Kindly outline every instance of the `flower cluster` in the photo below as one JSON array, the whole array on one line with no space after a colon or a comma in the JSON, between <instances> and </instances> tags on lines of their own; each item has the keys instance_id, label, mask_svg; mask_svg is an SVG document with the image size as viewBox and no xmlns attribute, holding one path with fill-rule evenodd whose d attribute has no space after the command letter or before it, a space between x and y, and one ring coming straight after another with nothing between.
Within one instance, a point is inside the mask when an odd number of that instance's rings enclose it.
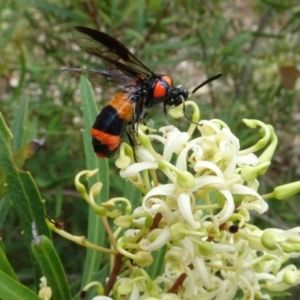
<instances>
[{"instance_id":1,"label":"flower cluster","mask_svg":"<svg viewBox=\"0 0 300 300\"><path fill-rule=\"evenodd\" d=\"M182 132L173 126L167 126L160 129L158 134L140 126L137 138L139 144L134 152L125 142L121 146L120 155L116 163L122 177L128 180L141 191L143 196L141 206L131 209L130 201L121 199L128 204L125 215L111 215L117 228L113 236L118 238L112 244L112 248L117 252L115 261L122 261L122 273L116 278L110 295L98 296L93 300L109 299L145 299L233 299L237 297L241 299L271 299L270 292L283 291L300 283L300 273L294 265L285 265L289 258L299 257L300 253L300 226L286 231L274 228L261 229L251 224L250 212L254 211L262 215L268 208L267 199L273 198L281 200L300 192L300 183L297 182L277 187L272 193L264 195L259 194L259 177L267 171L277 144L277 139L272 127L256 120L243 120L248 127L258 128L259 139L253 146L242 150L238 139L222 121L214 119L209 121L203 120L198 123L192 122L187 132ZM94 207L93 197L100 188L92 188L89 196L84 198ZM193 102L186 101L186 106L190 105L194 107L193 121L199 119L199 111ZM162 272L151 277L146 267L152 267L157 264L156 268ZM161 153L155 150L158 142L164 147ZM108 209L112 204L111 200L101 205ZM83 190L78 177L76 183L78 190ZM176 107L172 113L176 116L181 109ZM84 172L90 176L92 172Z\"/></svg>"}]
</instances>

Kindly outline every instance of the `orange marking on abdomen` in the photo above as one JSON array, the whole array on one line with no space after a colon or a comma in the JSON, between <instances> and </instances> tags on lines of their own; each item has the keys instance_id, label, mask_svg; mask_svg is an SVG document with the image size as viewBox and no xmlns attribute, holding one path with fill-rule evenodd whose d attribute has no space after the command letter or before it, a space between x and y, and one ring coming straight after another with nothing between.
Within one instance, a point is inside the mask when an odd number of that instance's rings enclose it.
<instances>
[{"instance_id":1,"label":"orange marking on abdomen","mask_svg":"<svg viewBox=\"0 0 300 300\"><path fill-rule=\"evenodd\" d=\"M108 104L109 105L115 108L120 118L125 120L129 122L132 118L132 102L130 99L130 95L131 94L119 92L121 93L116 94L114 98L109 101Z\"/></svg>"},{"instance_id":2,"label":"orange marking on abdomen","mask_svg":"<svg viewBox=\"0 0 300 300\"><path fill-rule=\"evenodd\" d=\"M119 145L121 141L121 137L119 136L114 135L92 128L91 131L91 135L99 141L102 143L100 144L106 145L110 151L114 151Z\"/></svg>"}]
</instances>

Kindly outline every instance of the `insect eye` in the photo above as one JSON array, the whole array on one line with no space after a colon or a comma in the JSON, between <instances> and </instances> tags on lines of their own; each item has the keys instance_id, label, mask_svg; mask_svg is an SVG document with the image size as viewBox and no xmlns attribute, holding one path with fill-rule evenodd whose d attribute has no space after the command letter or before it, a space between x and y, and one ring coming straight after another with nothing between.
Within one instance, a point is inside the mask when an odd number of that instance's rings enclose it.
<instances>
[{"instance_id":1,"label":"insect eye","mask_svg":"<svg viewBox=\"0 0 300 300\"><path fill-rule=\"evenodd\" d=\"M179 91L180 97L181 95L184 99L185 101L188 97L188 93L189 94L186 88L182 86L179 86Z\"/></svg>"}]
</instances>

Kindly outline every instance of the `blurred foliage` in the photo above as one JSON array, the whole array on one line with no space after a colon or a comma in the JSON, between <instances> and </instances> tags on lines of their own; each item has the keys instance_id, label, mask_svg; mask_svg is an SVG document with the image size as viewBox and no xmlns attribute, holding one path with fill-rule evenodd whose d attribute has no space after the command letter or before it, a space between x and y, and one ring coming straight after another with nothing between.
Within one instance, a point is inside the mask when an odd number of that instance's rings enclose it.
<instances>
[{"instance_id":1,"label":"blurred foliage","mask_svg":"<svg viewBox=\"0 0 300 300\"><path fill-rule=\"evenodd\" d=\"M172 1L152 0L148 1L94 0L3 0L0 4L0 107L5 120L12 127L16 112L23 101L28 100L28 114L23 144L14 146L16 150L33 139L46 138L46 142L40 151L26 164L25 169L31 172L46 203L47 212L51 217L63 219L67 230L76 234L85 234L87 221L86 206L80 201L76 201L77 194L74 190L73 180L76 173L86 168L81 130L84 126L82 118L79 91L79 78L73 74L61 70L71 67L103 68L100 61L81 52L72 40L70 32L72 27L78 25L99 29L119 39L133 51L139 59L156 72L170 74L176 84L183 84L190 90L209 77L221 72L223 77L198 91L192 98L201 106L203 119L218 118L226 122L241 140L242 146L247 146L254 138L240 120L244 118L254 118L273 125L278 135L280 145L272 168L262 182L262 189L270 190L278 184L298 180L300 172L299 164L300 152L299 72L300 56L299 48L300 6L297 0L229 1L199 1L184 0ZM12 206L4 222L1 232L9 259L21 280L30 284L32 279L26 275L30 266L25 258L19 255L24 246L19 234L20 226ZM296 197L285 203L278 202L271 206L268 217L263 218L267 226L287 228L297 225L300 213ZM84 257L78 247L54 236L56 249L60 255L71 282L80 280ZM168 123L160 106L150 111L149 116L157 127ZM122 195L124 182L116 176L111 183L110 196ZM100 110L113 94L97 89L96 96ZM114 159L110 159L110 175L116 174ZM184 129L187 125L187 119L176 123Z\"/></svg>"}]
</instances>

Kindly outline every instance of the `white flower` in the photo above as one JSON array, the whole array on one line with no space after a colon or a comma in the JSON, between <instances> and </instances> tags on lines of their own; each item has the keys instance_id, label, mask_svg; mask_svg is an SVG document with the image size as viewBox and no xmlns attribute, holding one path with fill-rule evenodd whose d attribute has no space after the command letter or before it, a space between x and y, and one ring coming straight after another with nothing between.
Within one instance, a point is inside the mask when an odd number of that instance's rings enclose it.
<instances>
[{"instance_id":1,"label":"white flower","mask_svg":"<svg viewBox=\"0 0 300 300\"><path fill-rule=\"evenodd\" d=\"M139 136L141 143L136 152L137 161L120 171L121 176L128 179L138 176L144 180L144 195L141 207L134 211L140 215L144 212L155 218L160 217L157 227L141 238L138 244L142 251L157 251L167 244L167 251L165 255L165 273L156 279L157 282L164 282L165 292L174 285L183 273L186 278L181 282L182 288L181 299L188 299L200 295L206 299L233 299L238 289L242 290L246 299L253 299L259 293L264 300L269 296L261 294L261 278L269 278L269 287L273 279L271 266L279 262L273 255L265 260L257 256L256 250L267 252L261 241L264 232L259 230L249 230L246 225L249 220L249 211L253 210L261 214L267 210L268 205L258 191L259 183L256 177L259 171L252 172L254 167L260 168L261 161L252 151L261 149L262 140L256 145L241 151L239 141L225 124L218 120L201 121L198 127L193 125L202 135L191 139L192 132L181 132L173 126L167 126L160 129L161 135L152 134L147 136L140 131ZM265 146L271 134L263 123L252 121L245 121L253 127L258 125L264 128L267 136L262 138ZM164 146L162 154L156 153L149 140L157 141ZM229 227L233 224L231 220L237 220L241 225L235 234L229 233ZM137 218L141 226L145 218ZM256 271L258 264L262 271ZM295 240L295 232L291 233Z\"/></svg>"},{"instance_id":2,"label":"white flower","mask_svg":"<svg viewBox=\"0 0 300 300\"><path fill-rule=\"evenodd\" d=\"M271 161L277 141L273 128L255 120L243 120L251 129L259 126L261 135L257 143L246 149L240 149L240 141L221 120L204 120L197 125L192 122L187 132L181 132L173 126L167 126L160 129L160 134L145 134L140 128L137 138L137 147L134 160L123 152L115 164L121 168L120 175L129 180L140 190L143 196L141 206L132 209L129 201L124 216L107 210L107 215L115 216L114 224L118 227L114 234L110 233L110 239L117 239L110 247L120 255L125 267L115 280L113 288L114 298L122 297L128 299L195 299L228 300L235 299L238 292L242 294L242 299L270 299L269 291L284 291L290 287L300 283L299 271L292 265L282 266L288 258L300 256L300 229L296 228L286 231L273 228L262 230L250 223L250 212L255 211L262 214L269 208L265 199L275 197L280 200L300 190L300 183L289 184L276 188L273 193L261 195L259 191L259 176L265 173ZM150 276L152 265L163 272L154 278ZM154 251L160 258L161 266L156 266ZM160 153L155 150L157 142L164 148ZM259 157L254 153L259 150L263 150Z\"/></svg>"}]
</instances>

